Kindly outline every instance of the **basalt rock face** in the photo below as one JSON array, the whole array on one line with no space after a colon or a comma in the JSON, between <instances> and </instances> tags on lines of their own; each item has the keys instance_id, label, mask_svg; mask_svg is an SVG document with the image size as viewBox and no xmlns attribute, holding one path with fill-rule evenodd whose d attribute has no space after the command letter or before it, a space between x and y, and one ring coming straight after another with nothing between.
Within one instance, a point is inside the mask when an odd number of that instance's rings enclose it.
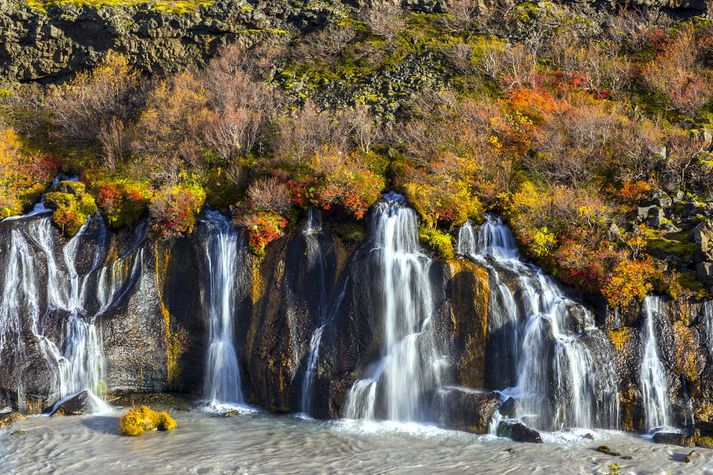
<instances>
[{"instance_id":1,"label":"basalt rock face","mask_svg":"<svg viewBox=\"0 0 713 475\"><path fill-rule=\"evenodd\" d=\"M212 2L191 13L175 13L158 9L148 3L124 7L76 6L68 3L50 7L44 12L31 8L21 0L0 0L0 80L47 83L62 82L77 72L94 66L111 50L126 55L135 66L146 73L159 75L204 65L221 47L238 40L249 42L255 41L253 35L265 34L269 30L295 28L307 30L324 25L343 7L338 1L331 5L316 2L304 4L287 1L276 1L253 3L241 0L227 0Z\"/></svg>"},{"instance_id":2,"label":"basalt rock face","mask_svg":"<svg viewBox=\"0 0 713 475\"><path fill-rule=\"evenodd\" d=\"M0 0L0 81L48 84L64 82L78 72L96 66L110 50L126 55L135 67L150 75L162 75L194 67L204 66L220 48L237 41L250 45L267 34L280 34L292 30L307 32L335 22L346 12L352 12L370 3L365 1L299 2L291 0L272 0L264 2L241 0L222 0L209 3L192 12L180 13L160 9L148 3L131 6L77 6L69 2L53 6L44 11L32 8L22 0ZM637 0L626 4L697 13L706 12L706 0ZM403 8L423 12L444 12L447 4L442 0L402 0ZM325 91L326 95L338 95L340 91ZM485 1L483 5L486 9L491 2ZM605 5L610 2L591 2Z\"/></svg>"},{"instance_id":3,"label":"basalt rock face","mask_svg":"<svg viewBox=\"0 0 713 475\"><path fill-rule=\"evenodd\" d=\"M68 242L44 215L0 222L0 405L38 413L60 399L64 377L61 368L71 340L71 315L95 325L100 342L104 368L96 391L131 393L180 392L202 397L209 340L206 282L209 276L205 253L207 227L199 222L193 235L162 241L150 237L145 221L134 230L109 231L99 216L93 216L77 237ZM330 231L330 217L325 217L325 226L310 227L303 219L287 236L271 244L262 260L246 253L236 277L240 289L234 307L234 337L245 400L274 412L299 412L316 330L323 328L312 375L310 413L317 418L341 418L351 386L382 360L385 307L384 277L371 237L352 248ZM429 260L427 279L433 306L431 324L436 355L442 355L439 388L422 396L429 402L427 418L454 429L484 432L498 406L493 374L498 364L489 357L500 336L489 331L493 278L488 267L466 259L450 261ZM658 355L665 377L671 426L695 426L709 434L713 422L713 304L684 299L662 299L651 321ZM602 331L592 331L592 319L576 323L577 336L593 355L613 355L619 390L619 426L631 430L646 430L641 373L647 339L647 312L635 307L624 314L612 312L600 318ZM514 293L515 306L523 306L523 296ZM501 272L500 281L507 284L511 277ZM242 233L239 246L248 245Z\"/></svg>"}]
</instances>

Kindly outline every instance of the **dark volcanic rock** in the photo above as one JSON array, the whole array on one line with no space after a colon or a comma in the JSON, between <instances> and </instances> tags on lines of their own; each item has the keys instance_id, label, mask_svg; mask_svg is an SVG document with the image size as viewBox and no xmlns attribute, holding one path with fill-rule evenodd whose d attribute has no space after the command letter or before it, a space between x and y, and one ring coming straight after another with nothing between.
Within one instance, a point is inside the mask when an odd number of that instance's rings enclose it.
<instances>
[{"instance_id":1,"label":"dark volcanic rock","mask_svg":"<svg viewBox=\"0 0 713 475\"><path fill-rule=\"evenodd\" d=\"M540 433L537 431L528 427L522 423L523 422L507 420L500 422L497 428L497 435L500 437L507 437L517 442L536 443L543 443Z\"/></svg>"},{"instance_id":2,"label":"dark volcanic rock","mask_svg":"<svg viewBox=\"0 0 713 475\"><path fill-rule=\"evenodd\" d=\"M498 397L494 394L475 391L467 388L451 387L444 387L437 391L434 397L434 413L437 414L440 425L446 428L480 434L487 433L489 425L499 405Z\"/></svg>"},{"instance_id":3,"label":"dark volcanic rock","mask_svg":"<svg viewBox=\"0 0 713 475\"><path fill-rule=\"evenodd\" d=\"M91 409L90 394L85 390L55 405L49 413L49 416L62 415L66 416L81 415L87 414Z\"/></svg>"},{"instance_id":4,"label":"dark volcanic rock","mask_svg":"<svg viewBox=\"0 0 713 475\"><path fill-rule=\"evenodd\" d=\"M691 447L695 446L694 438L688 435L682 433L672 432L656 432L654 435L652 440L656 443L660 444L675 445L685 447Z\"/></svg>"}]
</instances>

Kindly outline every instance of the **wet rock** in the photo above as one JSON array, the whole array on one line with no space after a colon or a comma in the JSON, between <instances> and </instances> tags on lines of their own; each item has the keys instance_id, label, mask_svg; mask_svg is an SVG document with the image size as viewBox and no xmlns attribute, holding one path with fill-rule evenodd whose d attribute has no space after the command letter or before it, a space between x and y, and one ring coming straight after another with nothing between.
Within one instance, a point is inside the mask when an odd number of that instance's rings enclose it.
<instances>
[{"instance_id":1,"label":"wet rock","mask_svg":"<svg viewBox=\"0 0 713 475\"><path fill-rule=\"evenodd\" d=\"M540 433L537 431L528 427L520 421L501 421L497 428L497 435L500 437L507 437L517 442L534 443L543 443Z\"/></svg>"},{"instance_id":2,"label":"wet rock","mask_svg":"<svg viewBox=\"0 0 713 475\"><path fill-rule=\"evenodd\" d=\"M619 458L626 460L633 460L633 456L629 455L623 455Z\"/></svg>"},{"instance_id":3,"label":"wet rock","mask_svg":"<svg viewBox=\"0 0 713 475\"><path fill-rule=\"evenodd\" d=\"M26 418L22 413L16 412L12 412L8 413L0 414L0 430L11 426L13 424L25 420Z\"/></svg>"},{"instance_id":4,"label":"wet rock","mask_svg":"<svg viewBox=\"0 0 713 475\"><path fill-rule=\"evenodd\" d=\"M91 401L89 393L85 390L60 403L60 404L55 405L49 414L50 417L58 415L68 416L79 415L86 415L90 410Z\"/></svg>"},{"instance_id":5,"label":"wet rock","mask_svg":"<svg viewBox=\"0 0 713 475\"><path fill-rule=\"evenodd\" d=\"M675 445L685 447L691 447L695 446L694 439L690 436L682 433L666 432L656 432L653 437L653 442L660 444Z\"/></svg>"},{"instance_id":6,"label":"wet rock","mask_svg":"<svg viewBox=\"0 0 713 475\"><path fill-rule=\"evenodd\" d=\"M434 405L434 411L438 418L441 425L446 428L481 434L486 433L493 416L498 409L499 404L497 396L492 393L482 393L466 388L446 387L436 391Z\"/></svg>"},{"instance_id":7,"label":"wet rock","mask_svg":"<svg viewBox=\"0 0 713 475\"><path fill-rule=\"evenodd\" d=\"M222 416L226 418L235 416L239 414L239 411L235 410L231 410L223 413Z\"/></svg>"},{"instance_id":8,"label":"wet rock","mask_svg":"<svg viewBox=\"0 0 713 475\"><path fill-rule=\"evenodd\" d=\"M598 447L595 450L598 452L612 456L621 456L621 453L608 447L608 446L603 445Z\"/></svg>"},{"instance_id":9,"label":"wet rock","mask_svg":"<svg viewBox=\"0 0 713 475\"><path fill-rule=\"evenodd\" d=\"M517 401L513 397L509 397L509 398L505 400L501 406L500 405L499 411L502 416L510 418L514 417L517 411Z\"/></svg>"},{"instance_id":10,"label":"wet rock","mask_svg":"<svg viewBox=\"0 0 713 475\"><path fill-rule=\"evenodd\" d=\"M701 454L695 451L690 451L684 458L684 462L689 463L702 457Z\"/></svg>"},{"instance_id":11,"label":"wet rock","mask_svg":"<svg viewBox=\"0 0 713 475\"><path fill-rule=\"evenodd\" d=\"M647 221L650 226L656 228L660 228L665 222L665 215L664 211L661 207L655 206L650 208L648 215Z\"/></svg>"},{"instance_id":12,"label":"wet rock","mask_svg":"<svg viewBox=\"0 0 713 475\"><path fill-rule=\"evenodd\" d=\"M713 262L704 262L696 264L696 274L700 280L709 283L713 283Z\"/></svg>"},{"instance_id":13,"label":"wet rock","mask_svg":"<svg viewBox=\"0 0 713 475\"><path fill-rule=\"evenodd\" d=\"M593 434L589 433L587 433L581 437L583 438L581 439L593 440L594 438Z\"/></svg>"}]
</instances>

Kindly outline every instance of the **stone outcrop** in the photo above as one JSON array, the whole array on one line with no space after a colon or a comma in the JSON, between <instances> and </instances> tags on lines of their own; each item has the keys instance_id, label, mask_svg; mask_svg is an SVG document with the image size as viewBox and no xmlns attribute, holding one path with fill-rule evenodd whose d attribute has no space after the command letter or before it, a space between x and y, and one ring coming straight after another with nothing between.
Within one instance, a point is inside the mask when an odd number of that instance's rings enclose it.
<instances>
[{"instance_id":1,"label":"stone outcrop","mask_svg":"<svg viewBox=\"0 0 713 475\"><path fill-rule=\"evenodd\" d=\"M329 4L314 2L299 4L289 1L249 2L242 0L222 0L201 6L195 12L177 13L160 9L149 3L123 7L76 6L68 2L50 7L44 12L30 7L23 0L0 0L0 80L41 83L53 83L62 82L77 72L91 67L101 61L108 51L115 51L127 56L132 64L146 73L162 75L191 67L202 67L221 47L236 41L252 42L266 34L281 34L288 29L308 30L323 25L345 7L340 3Z\"/></svg>"},{"instance_id":2,"label":"stone outcrop","mask_svg":"<svg viewBox=\"0 0 713 475\"><path fill-rule=\"evenodd\" d=\"M290 31L308 31L325 26L347 11L353 12L369 3L364 1L298 2L291 0L270 0L263 2L243 0L217 0L188 12L175 12L157 7L149 2L130 6L78 6L68 2L52 6L43 11L30 7L24 0L0 0L0 81L48 84L63 82L79 71L91 68L102 60L108 51L116 51L127 56L132 64L147 74L160 75L203 65L223 46L236 41L251 44L267 35L283 35ZM648 7L665 8L700 13L706 10L706 0L637 0L625 3ZM446 2L442 0L402 0L404 8L426 12L444 12ZM321 101L334 101L341 91L325 91ZM390 83L388 75L374 78L376 82ZM414 58L417 67L424 62L425 58ZM429 73L427 67L418 74Z\"/></svg>"}]
</instances>

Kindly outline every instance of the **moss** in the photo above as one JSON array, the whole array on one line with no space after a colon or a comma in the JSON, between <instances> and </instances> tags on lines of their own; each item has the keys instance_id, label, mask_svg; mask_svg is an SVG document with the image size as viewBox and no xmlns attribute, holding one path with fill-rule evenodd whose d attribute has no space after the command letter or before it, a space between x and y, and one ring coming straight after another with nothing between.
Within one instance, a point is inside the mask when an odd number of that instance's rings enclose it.
<instances>
[{"instance_id":1,"label":"moss","mask_svg":"<svg viewBox=\"0 0 713 475\"><path fill-rule=\"evenodd\" d=\"M201 6L210 5L213 1L201 0L28 0L29 6L37 10L44 12L49 8L55 6L70 5L100 7L129 7L144 4L150 5L152 9L169 13L178 14L185 14L198 11Z\"/></svg>"},{"instance_id":2,"label":"moss","mask_svg":"<svg viewBox=\"0 0 713 475\"><path fill-rule=\"evenodd\" d=\"M678 233L658 234L651 230L647 230L646 236L647 244L647 251L655 255L675 256L687 261L691 259L696 249L695 243L686 240L685 234Z\"/></svg>"},{"instance_id":3,"label":"moss","mask_svg":"<svg viewBox=\"0 0 713 475\"><path fill-rule=\"evenodd\" d=\"M366 232L364 228L363 224L350 221L345 222L337 222L333 227L335 234L344 242L356 244L364 240L366 236Z\"/></svg>"},{"instance_id":4,"label":"moss","mask_svg":"<svg viewBox=\"0 0 713 475\"><path fill-rule=\"evenodd\" d=\"M422 243L431 250L439 257L443 259L453 259L454 257L453 240L451 235L436 228L429 227L422 224L419 229L419 238Z\"/></svg>"},{"instance_id":5,"label":"moss","mask_svg":"<svg viewBox=\"0 0 713 475\"><path fill-rule=\"evenodd\" d=\"M706 295L706 289L703 283L699 280L694 272L688 271L690 272L683 272L678 275L678 283L682 288L694 293L698 296L701 297Z\"/></svg>"},{"instance_id":6,"label":"moss","mask_svg":"<svg viewBox=\"0 0 713 475\"><path fill-rule=\"evenodd\" d=\"M159 413L146 406L132 408L125 414L121 418L119 424L121 432L125 435L134 437L139 436L145 432L154 430L169 431L174 430L177 426L175 420L165 411Z\"/></svg>"},{"instance_id":7,"label":"moss","mask_svg":"<svg viewBox=\"0 0 713 475\"><path fill-rule=\"evenodd\" d=\"M179 362L181 357L185 351L186 344L188 336L184 329L178 329L178 331L172 331L171 315L169 310L163 301L162 292L162 275L166 275L171 255L167 254L161 263L158 242L155 245L155 276L156 288L159 299L160 310L164 321L164 329L165 333L167 377L169 384L173 384L180 373L180 367Z\"/></svg>"},{"instance_id":8,"label":"moss","mask_svg":"<svg viewBox=\"0 0 713 475\"><path fill-rule=\"evenodd\" d=\"M26 418L24 415L18 412L12 412L8 414L0 415L0 429L9 427L15 423L25 420Z\"/></svg>"},{"instance_id":9,"label":"moss","mask_svg":"<svg viewBox=\"0 0 713 475\"><path fill-rule=\"evenodd\" d=\"M695 330L687 326L684 322L679 320L675 322L673 327L674 343L677 370L686 377L687 381L693 382L697 381L705 366L705 357L698 352L698 339Z\"/></svg>"}]
</instances>

